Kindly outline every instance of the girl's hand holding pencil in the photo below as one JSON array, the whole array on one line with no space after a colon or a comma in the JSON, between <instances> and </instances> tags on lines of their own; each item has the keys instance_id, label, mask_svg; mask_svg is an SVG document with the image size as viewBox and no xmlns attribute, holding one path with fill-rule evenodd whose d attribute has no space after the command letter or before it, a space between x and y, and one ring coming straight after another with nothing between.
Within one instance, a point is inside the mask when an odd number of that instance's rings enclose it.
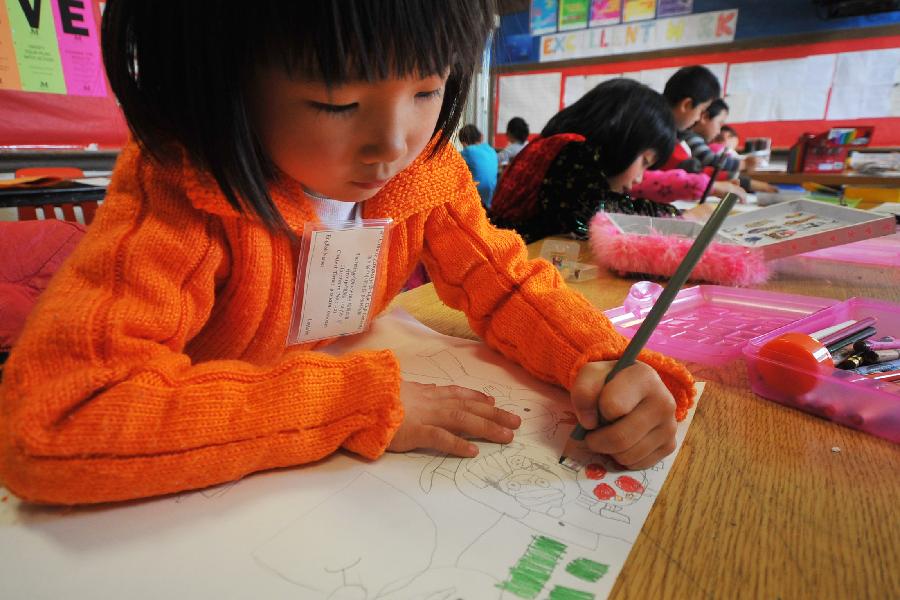
<instances>
[{"instance_id":1,"label":"girl's hand holding pencil","mask_svg":"<svg viewBox=\"0 0 900 600\"><path fill-rule=\"evenodd\" d=\"M430 449L462 457L475 457L478 453L478 447L462 437L471 437L504 444L512 441L514 432L521 424L521 417L494 406L494 398L473 390L458 386L441 386L402 381L400 395L404 408L404 419L387 450L394 452L404 452L416 449Z\"/></svg>"},{"instance_id":2,"label":"girl's hand holding pencil","mask_svg":"<svg viewBox=\"0 0 900 600\"><path fill-rule=\"evenodd\" d=\"M609 455L621 465L630 469L649 468L674 451L676 427L675 400L654 369L645 363L637 362L622 370L608 382L604 382L617 361L589 362L578 372L570 392L579 422L589 432L585 438L588 449L594 453ZM598 414L609 424L599 428Z\"/></svg>"}]
</instances>

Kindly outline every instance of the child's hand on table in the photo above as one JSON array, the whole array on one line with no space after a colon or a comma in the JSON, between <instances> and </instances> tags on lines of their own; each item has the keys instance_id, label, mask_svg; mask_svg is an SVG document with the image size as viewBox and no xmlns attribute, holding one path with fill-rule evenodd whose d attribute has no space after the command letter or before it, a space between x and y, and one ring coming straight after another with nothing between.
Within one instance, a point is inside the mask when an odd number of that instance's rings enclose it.
<instances>
[{"instance_id":1,"label":"child's hand on table","mask_svg":"<svg viewBox=\"0 0 900 600\"><path fill-rule=\"evenodd\" d=\"M736 194L740 199L741 204L747 202L747 195L745 190L738 185L727 181L715 181L712 187L711 194L719 198L724 198L726 194L731 193Z\"/></svg>"},{"instance_id":2,"label":"child's hand on table","mask_svg":"<svg viewBox=\"0 0 900 600\"><path fill-rule=\"evenodd\" d=\"M419 448L431 449L462 457L475 457L478 453L478 447L460 436L474 437L497 443L509 443L513 438L513 430L521 425L521 417L494 407L495 400L485 394L459 386L440 386L402 381L400 395L404 408L404 420L388 447L391 452L404 452Z\"/></svg>"},{"instance_id":3,"label":"child's hand on table","mask_svg":"<svg viewBox=\"0 0 900 600\"><path fill-rule=\"evenodd\" d=\"M586 364L578 373L571 390L571 398L581 425L589 431L584 441L592 452L609 455L621 465L630 469L642 469L651 467L664 457L674 451L676 427L674 399L654 369L645 363L637 362L621 371L608 384L603 383L616 361L600 361ZM609 424L598 428L598 409Z\"/></svg>"}]
</instances>

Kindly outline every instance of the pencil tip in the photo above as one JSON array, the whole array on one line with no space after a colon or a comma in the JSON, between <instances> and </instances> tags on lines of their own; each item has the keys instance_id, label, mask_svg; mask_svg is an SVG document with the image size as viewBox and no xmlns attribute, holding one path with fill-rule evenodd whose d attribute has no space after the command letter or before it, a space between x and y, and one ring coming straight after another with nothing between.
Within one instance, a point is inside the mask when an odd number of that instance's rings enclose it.
<instances>
[{"instance_id":1,"label":"pencil tip","mask_svg":"<svg viewBox=\"0 0 900 600\"><path fill-rule=\"evenodd\" d=\"M559 462L560 465L575 472L579 471L582 465L577 461L564 455L563 455Z\"/></svg>"}]
</instances>

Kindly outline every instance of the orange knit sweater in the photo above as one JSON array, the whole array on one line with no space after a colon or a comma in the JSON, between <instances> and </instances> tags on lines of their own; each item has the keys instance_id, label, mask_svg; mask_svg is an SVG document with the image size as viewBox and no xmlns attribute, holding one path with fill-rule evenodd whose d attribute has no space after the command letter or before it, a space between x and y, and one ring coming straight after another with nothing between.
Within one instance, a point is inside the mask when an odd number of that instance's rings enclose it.
<instances>
[{"instance_id":1,"label":"orange knit sweater","mask_svg":"<svg viewBox=\"0 0 900 600\"><path fill-rule=\"evenodd\" d=\"M26 501L69 504L122 500L194 489L239 478L251 472L319 460L342 447L371 459L382 454L402 420L398 363L390 351L367 351L337 358L315 351L321 344L285 348L295 280L293 248L285 236L271 234L257 222L233 211L211 178L186 163L163 167L132 143L121 154L105 201L89 231L42 296L8 361L0 393L0 480ZM387 277L372 299L376 314L397 294L420 257L425 263L441 298L450 306L465 311L473 330L489 344L542 379L567 387L585 361L617 358L626 345L604 316L577 293L568 290L553 267L544 261L529 261L519 236L490 226L467 167L455 149L448 147L431 161L419 158L362 207L364 218L391 217L397 222L389 240ZM282 182L272 187L273 198L291 228L301 233L304 222L317 218L297 183ZM693 380L680 364L652 352L640 357L655 367L676 397L682 418L691 401Z\"/></svg>"}]
</instances>

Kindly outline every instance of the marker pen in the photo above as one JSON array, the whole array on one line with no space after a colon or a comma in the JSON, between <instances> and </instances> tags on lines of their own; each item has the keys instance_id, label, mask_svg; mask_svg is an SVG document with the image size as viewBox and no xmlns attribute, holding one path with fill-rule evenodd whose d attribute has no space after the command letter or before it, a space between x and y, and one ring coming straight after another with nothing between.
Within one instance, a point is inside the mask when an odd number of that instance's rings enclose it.
<instances>
[{"instance_id":1,"label":"marker pen","mask_svg":"<svg viewBox=\"0 0 900 600\"><path fill-rule=\"evenodd\" d=\"M892 361L855 368L850 371L863 375L864 375L895 370L900 369L900 360L894 360Z\"/></svg>"}]
</instances>

